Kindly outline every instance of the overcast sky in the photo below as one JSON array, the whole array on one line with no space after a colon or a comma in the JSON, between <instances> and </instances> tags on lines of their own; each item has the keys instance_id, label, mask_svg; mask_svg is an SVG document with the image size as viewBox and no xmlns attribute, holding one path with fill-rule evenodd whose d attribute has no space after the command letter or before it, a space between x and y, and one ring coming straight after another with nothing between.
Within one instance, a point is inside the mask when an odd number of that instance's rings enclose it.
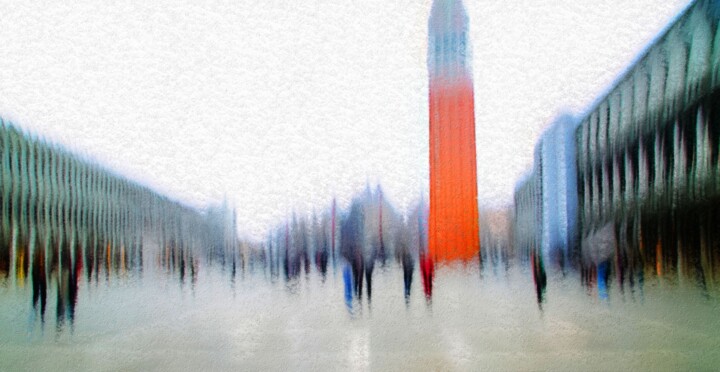
<instances>
[{"instance_id":1,"label":"overcast sky","mask_svg":"<svg viewBox=\"0 0 720 372\"><path fill-rule=\"evenodd\" d=\"M257 237L294 210L302 212L327 206L335 195L342 204L367 183L381 182L391 200L403 211L428 190L427 23L431 1L386 0L145 2L137 1L77 1L71 6L53 2L0 1L0 114L23 128L91 156L104 165L178 199L200 207L227 197L237 206L240 234ZM514 182L530 167L534 142L553 117L564 110L580 114L687 4L688 0L587 1L583 0L537 1L490 0L465 2L470 20L475 91L479 197L482 206L498 206L511 202Z\"/></svg>"}]
</instances>

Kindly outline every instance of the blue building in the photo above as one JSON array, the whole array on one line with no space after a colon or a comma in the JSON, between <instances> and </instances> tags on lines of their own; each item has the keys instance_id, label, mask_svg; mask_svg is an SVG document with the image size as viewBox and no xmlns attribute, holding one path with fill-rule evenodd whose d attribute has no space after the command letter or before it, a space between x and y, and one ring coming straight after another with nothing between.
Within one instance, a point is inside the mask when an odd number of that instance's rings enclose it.
<instances>
[{"instance_id":1,"label":"blue building","mask_svg":"<svg viewBox=\"0 0 720 372\"><path fill-rule=\"evenodd\" d=\"M541 254L544 262L552 267L565 268L573 259L578 243L578 220L577 173L575 139L574 133L579 122L568 114L557 117L542 135L535 148L532 171L519 181L515 190L514 242L521 255L528 257L530 253Z\"/></svg>"}]
</instances>

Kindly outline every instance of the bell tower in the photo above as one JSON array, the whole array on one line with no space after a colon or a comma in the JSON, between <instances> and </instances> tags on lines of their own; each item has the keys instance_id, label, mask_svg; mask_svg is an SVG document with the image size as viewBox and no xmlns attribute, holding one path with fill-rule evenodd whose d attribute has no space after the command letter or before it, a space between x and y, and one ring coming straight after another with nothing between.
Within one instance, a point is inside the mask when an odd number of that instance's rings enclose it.
<instances>
[{"instance_id":1,"label":"bell tower","mask_svg":"<svg viewBox=\"0 0 720 372\"><path fill-rule=\"evenodd\" d=\"M429 20L427 64L429 80L429 126L430 204L428 233L430 258L436 261L469 260L479 252L479 238L474 103L472 75L468 42L468 18L461 0L434 0Z\"/></svg>"}]
</instances>

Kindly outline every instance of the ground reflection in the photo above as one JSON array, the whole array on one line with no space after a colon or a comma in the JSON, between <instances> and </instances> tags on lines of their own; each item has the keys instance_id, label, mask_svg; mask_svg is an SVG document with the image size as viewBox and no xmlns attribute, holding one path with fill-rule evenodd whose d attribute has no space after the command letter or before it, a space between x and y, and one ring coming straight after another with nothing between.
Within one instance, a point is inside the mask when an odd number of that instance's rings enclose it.
<instances>
[{"instance_id":1,"label":"ground reflection","mask_svg":"<svg viewBox=\"0 0 720 372\"><path fill-rule=\"evenodd\" d=\"M473 276L479 281L502 281L512 269L523 273L513 284L527 287L535 296L525 299L536 303L539 311L554 297L576 296L575 292L564 293L547 289L555 283L576 284L591 299L601 301L644 301L647 283L663 283L664 288L692 288L701 298L717 299L717 256L711 248L719 237L707 227L713 218L711 214L687 215L679 222L647 220L630 228L627 223L604 227L592 239L602 239L604 243L582 242L591 249L574 251L570 256L578 259L564 262L553 259L553 252L541 252L534 248L523 250L508 244L495 244L480 253L473 262L434 262L423 242L425 222L420 204L413 219L401 219L387 206L380 212L383 200L371 192L352 202L347 211L335 214L336 207L325 217L309 222L304 218L296 217L271 235L267 243L221 252L196 249L180 241L147 239L129 248L109 244L70 248L51 236L46 247L32 250L16 241L29 241L22 235L6 242L0 258L0 275L5 292L27 293L31 318L44 328L49 309L53 309L55 326L58 332L73 328L80 299L79 293L131 277L140 280L150 272L152 278L168 278L195 291L201 270L218 271L236 288L249 280L269 286L281 279L289 293L300 295L305 285L337 286L343 290L336 300L343 302L349 314L357 316L362 308L371 309L377 295L402 297L406 307L412 306L415 290L431 308L436 293L447 290L436 285L438 264L444 270L476 271L481 275ZM398 277L403 285L393 295L374 280L379 272ZM385 222L374 214L384 213ZM320 278L316 284L310 277Z\"/></svg>"}]
</instances>

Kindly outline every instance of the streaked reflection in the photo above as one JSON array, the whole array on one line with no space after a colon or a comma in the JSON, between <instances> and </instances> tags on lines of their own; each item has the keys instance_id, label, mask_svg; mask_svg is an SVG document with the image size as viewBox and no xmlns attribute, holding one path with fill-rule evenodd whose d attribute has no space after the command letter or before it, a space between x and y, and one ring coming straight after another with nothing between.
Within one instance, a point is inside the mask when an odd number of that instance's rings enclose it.
<instances>
[{"instance_id":1,"label":"streaked reflection","mask_svg":"<svg viewBox=\"0 0 720 372\"><path fill-rule=\"evenodd\" d=\"M469 351L509 332L516 338L531 335L540 327L573 341L586 342L588 337L608 338L592 326L603 324L595 308L618 315L616 304L637 304L639 315L649 301L655 314L674 310L666 304L677 296L691 302L690 314L703 314L718 301L718 235L712 227L719 223L714 203L676 210L671 214L643 214L600 226L570 247L556 245L549 251L532 235L541 230L526 229L523 208L480 210L481 247L471 262L434 262L427 251L427 202L423 197L405 212L392 205L379 185L369 187L345 203L331 201L326 208L307 214L293 213L258 242L240 240L233 234L234 216L228 204L196 212L118 178L91 173L78 187L66 187L73 180L57 176L46 178L60 162L54 155L30 168L32 151L9 152L3 147L3 162L16 177L3 177L2 202L3 217L0 232L0 305L4 305L1 340L13 345L71 339L79 333L91 341L107 330L121 334L126 326L133 330L128 337L151 349L150 341L159 336L164 342L196 344L195 334L209 326L216 334L201 341L222 343L239 323L247 326L260 341L244 341L244 349L269 345L302 327L327 327L320 339L342 333L354 363L373 365L381 353L377 338L393 344L369 326L375 319L392 322L390 334L403 334L412 323L428 340L424 350L445 346L451 356L473 357ZM60 151L68 169L88 165ZM193 334L175 338L170 330L187 327ZM32 188L44 191L34 204L29 196ZM163 325L140 332L136 329L155 322ZM479 330L467 326L469 319L479 319ZM569 324L556 323L559 316L573 319ZM535 338L528 347L536 348L545 341ZM25 138L16 132L16 147ZM622 324L632 330L636 319ZM348 323L326 325L329 319ZM27 186L14 180L27 177ZM3 127L7 136L13 127ZM87 168L102 173L102 168Z\"/></svg>"},{"instance_id":2,"label":"streaked reflection","mask_svg":"<svg viewBox=\"0 0 720 372\"><path fill-rule=\"evenodd\" d=\"M477 256L478 267L443 265L441 272L427 254L427 203L422 199L409 211L400 214L383 195L381 187L369 187L344 207L333 201L326 210L309 215L296 214L269 234L263 243L241 241L203 245L182 235L182 219L159 228L157 235L148 227L140 238L117 228L115 242L134 241L138 244L113 244L113 235L87 234L83 228L66 231L74 225L53 226L50 221L26 217L26 221L43 221L38 225L23 225L10 218L4 219L5 232L0 260L5 286L27 291L34 321L44 324L51 315L58 330L74 326L80 292L90 284L107 286L128 277L142 278L146 270L170 278L179 285L195 288L201 270L220 269L231 283L240 283L253 277L264 278L270 286L280 279L291 293L297 293L317 275L320 285L339 285L342 300L351 316L361 315L364 309L371 310L376 291L388 296L384 288L376 288L374 277L380 273L395 275L402 284L400 293L406 306L413 306L414 290L431 306L434 294L445 289L434 285L437 275L447 275L448 270L479 270L479 281L502 281L514 267L525 273L525 286L531 288L539 310L561 292L547 292L557 280L582 286L589 297L602 301L643 301L646 282L664 282L671 286L692 285L704 297L715 297L718 278L717 232L709 227L719 222L714 208L707 207L676 215L676 220L650 217L604 226L580 244L583 249L570 255L578 259L562 265L547 265L549 255L537 246L512 245L512 220L507 210L483 210L483 249ZM10 201L9 213L20 208ZM32 240L31 233L44 238ZM220 207L215 215L224 213Z\"/></svg>"},{"instance_id":3,"label":"streaked reflection","mask_svg":"<svg viewBox=\"0 0 720 372\"><path fill-rule=\"evenodd\" d=\"M89 324L84 333L91 340L112 328L118 334L129 328L127 345L169 342L194 344L197 331L212 329L208 348L232 355L225 347L233 342L270 359L304 348L279 343L278 349L259 350L280 340L310 343L304 333L311 330L322 340L340 338L350 365L367 368L387 352L382 341L419 331L424 337L404 338L402 347L422 345L413 356L430 356L442 368L447 354L459 365L476 357L474 350L517 354L552 351L567 358L581 345L593 350L622 341L640 341L652 351L717 346L718 268L720 264L720 156L720 79L717 52L720 39L717 5L702 0L693 4L582 118L561 114L541 137L536 147L533 169L517 184L513 206L478 210L472 127L453 132L431 124L431 141L441 139L439 156L431 147L429 207L424 195L408 210L396 209L379 185L370 185L346 203L334 200L318 211L292 213L258 242L237 238L235 212L227 202L201 211L181 204L97 165L93 161L25 133L8 123L0 122L0 292L2 311L0 345L43 342L46 334L73 336L80 324ZM452 123L458 101L463 103L459 122L474 123L470 71L463 61L468 23L459 0L434 2L431 19L429 65L439 76L430 75L431 112L446 117L432 123ZM382 331L373 333L373 319L385 320ZM618 355L628 358L625 345L620 343ZM108 319L125 321L116 328Z\"/></svg>"},{"instance_id":4,"label":"streaked reflection","mask_svg":"<svg viewBox=\"0 0 720 372\"><path fill-rule=\"evenodd\" d=\"M438 277L450 275L449 270L479 270L478 281L504 281L516 267L524 274L523 284L535 295L526 299L544 312L547 304L564 295L556 289L572 283L583 288L590 302L644 301L647 282L677 286L690 285L706 298L717 298L718 234L712 227L719 223L714 204L674 211L674 215L645 214L600 227L575 246L565 249L571 259L559 261L539 244L511 238L521 236L523 226L515 224L522 211L486 210L481 212L482 248L476 255L478 265L450 266L433 262L427 253L427 203L423 197L411 209L401 213L387 200L380 186L368 187L344 206L333 200L326 209L307 215L296 213L269 233L263 242L242 241L225 234L224 223L233 220L227 205L198 213L158 197L148 190L122 184L122 179L90 172L103 172L100 167L93 168L63 152L51 156L40 143L31 150L22 134L6 126L3 132L13 146L28 146L24 152L3 151L3 165L18 177L3 177L3 184L11 187L3 190L0 268L3 286L27 294L32 329L43 328L50 318L58 332L75 327L82 292L94 286L106 286L131 278L158 281L164 276L181 287L196 288L200 272L217 270L240 291L244 282L259 278L271 286L280 280L292 294L302 295L304 285L339 286L338 298L352 317L369 317L378 293L388 297L387 289L374 279L379 275L395 276L401 284L392 296L401 296L406 308L417 306L416 296L425 299L425 306L432 307L438 293L443 299L447 288L435 285ZM86 166L90 178L74 189L66 186L72 179L73 168ZM58 165L67 168L64 178L54 174ZM110 203L101 195L109 195L122 203ZM30 195L39 195L32 204ZM16 180L27 179L27 185Z\"/></svg>"}]
</instances>

